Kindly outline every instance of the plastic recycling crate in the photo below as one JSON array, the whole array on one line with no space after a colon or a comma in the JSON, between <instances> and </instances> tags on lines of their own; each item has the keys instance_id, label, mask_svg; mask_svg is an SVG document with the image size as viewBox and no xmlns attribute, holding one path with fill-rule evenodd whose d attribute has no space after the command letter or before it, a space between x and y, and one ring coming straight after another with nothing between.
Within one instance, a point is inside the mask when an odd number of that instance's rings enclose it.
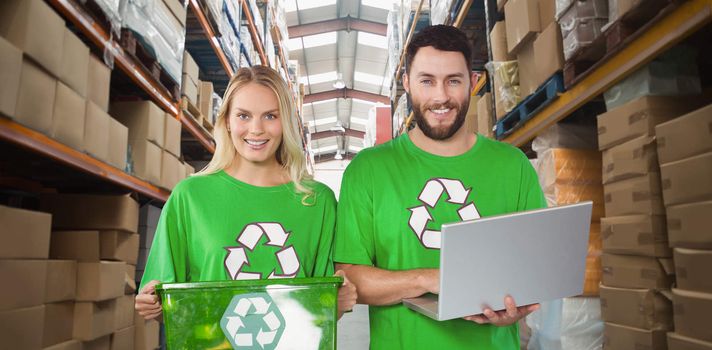
<instances>
[{"instance_id":1,"label":"plastic recycling crate","mask_svg":"<svg viewBox=\"0 0 712 350\"><path fill-rule=\"evenodd\" d=\"M341 277L310 278L184 283L160 284L156 289L161 299L166 336L167 350L189 349L257 349L261 350L284 349L336 349L337 301L338 286L344 281Z\"/></svg>"}]
</instances>

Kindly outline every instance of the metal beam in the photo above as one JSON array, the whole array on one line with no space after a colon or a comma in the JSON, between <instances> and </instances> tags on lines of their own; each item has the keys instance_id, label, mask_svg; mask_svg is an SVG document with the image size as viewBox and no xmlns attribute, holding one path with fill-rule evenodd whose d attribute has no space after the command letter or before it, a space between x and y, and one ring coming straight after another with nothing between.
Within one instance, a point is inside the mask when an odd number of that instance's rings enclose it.
<instances>
[{"instance_id":1,"label":"metal beam","mask_svg":"<svg viewBox=\"0 0 712 350\"><path fill-rule=\"evenodd\" d=\"M365 132L348 128L343 132L329 130L316 132L311 134L311 141L316 140L343 135L353 137L360 138L364 138Z\"/></svg>"},{"instance_id":2,"label":"metal beam","mask_svg":"<svg viewBox=\"0 0 712 350\"><path fill-rule=\"evenodd\" d=\"M349 31L354 30L384 36L387 34L387 26L386 24L364 20L348 16L342 18L288 27L289 38L294 38L342 30Z\"/></svg>"},{"instance_id":3,"label":"metal beam","mask_svg":"<svg viewBox=\"0 0 712 350\"><path fill-rule=\"evenodd\" d=\"M341 89L333 90L305 95L303 102L305 104L320 101L339 98L353 98L375 102L380 102L389 106L390 102L390 97L377 94L351 89L345 88Z\"/></svg>"}]
</instances>

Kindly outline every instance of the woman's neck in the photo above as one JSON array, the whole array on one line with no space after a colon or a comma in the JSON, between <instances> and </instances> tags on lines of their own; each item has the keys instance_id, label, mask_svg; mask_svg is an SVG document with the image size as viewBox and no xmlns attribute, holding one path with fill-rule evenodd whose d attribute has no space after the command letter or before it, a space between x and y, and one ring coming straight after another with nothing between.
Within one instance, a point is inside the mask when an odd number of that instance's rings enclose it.
<instances>
[{"instance_id":1,"label":"woman's neck","mask_svg":"<svg viewBox=\"0 0 712 350\"><path fill-rule=\"evenodd\" d=\"M237 155L231 165L224 170L227 174L241 181L254 186L265 187L282 185L291 181L288 174L287 170L282 167L276 160L268 163L257 163L245 161Z\"/></svg>"}]
</instances>

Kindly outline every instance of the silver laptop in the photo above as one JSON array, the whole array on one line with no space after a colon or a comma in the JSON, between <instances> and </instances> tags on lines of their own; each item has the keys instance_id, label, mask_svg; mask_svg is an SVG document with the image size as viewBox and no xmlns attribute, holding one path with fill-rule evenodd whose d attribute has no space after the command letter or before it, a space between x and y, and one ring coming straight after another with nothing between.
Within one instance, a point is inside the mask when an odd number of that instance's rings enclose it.
<instances>
[{"instance_id":1,"label":"silver laptop","mask_svg":"<svg viewBox=\"0 0 712 350\"><path fill-rule=\"evenodd\" d=\"M404 305L431 318L441 321L482 313L486 306L498 311L504 309L504 296L510 294L519 306L578 295L583 292L585 266L588 244L592 205L591 201L570 205L483 218L472 221L444 224L441 229L440 276L440 295L427 294L421 297L403 300Z\"/></svg>"}]
</instances>

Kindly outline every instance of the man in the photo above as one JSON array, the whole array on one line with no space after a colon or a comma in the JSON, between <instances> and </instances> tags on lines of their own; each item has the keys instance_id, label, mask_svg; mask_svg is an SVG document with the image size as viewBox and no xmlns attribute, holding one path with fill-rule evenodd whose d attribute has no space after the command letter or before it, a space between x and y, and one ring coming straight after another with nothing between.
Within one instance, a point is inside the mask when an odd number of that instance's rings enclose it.
<instances>
[{"instance_id":1,"label":"man","mask_svg":"<svg viewBox=\"0 0 712 350\"><path fill-rule=\"evenodd\" d=\"M406 51L406 72L402 81L412 103L416 128L385 144L361 151L345 171L338 208L334 260L356 286L359 293L358 302L370 305L371 349L519 349L517 321L536 309L538 305L516 307L511 297L505 297L506 310L497 312L487 309L484 314L451 321L438 322L404 307L401 299L438 292L439 280L440 226L444 223L544 207L545 203L535 172L524 154L512 146L469 133L463 127L474 79L471 69L471 50L464 33L451 26L427 27L413 38ZM507 259L507 251L502 251L502 259Z\"/></svg>"}]
</instances>

